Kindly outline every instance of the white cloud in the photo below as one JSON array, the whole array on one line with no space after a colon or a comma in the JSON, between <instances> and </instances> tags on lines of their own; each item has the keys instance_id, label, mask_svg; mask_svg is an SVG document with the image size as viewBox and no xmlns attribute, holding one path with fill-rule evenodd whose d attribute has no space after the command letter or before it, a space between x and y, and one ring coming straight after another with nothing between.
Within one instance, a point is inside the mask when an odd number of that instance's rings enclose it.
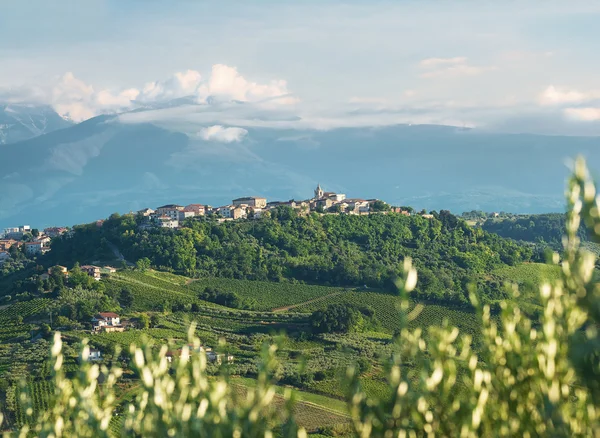
<instances>
[{"instance_id":1,"label":"white cloud","mask_svg":"<svg viewBox=\"0 0 600 438\"><path fill-rule=\"evenodd\" d=\"M221 64L214 64L212 68L210 79L207 83L201 85L198 90L198 97L200 101L206 101L207 98L212 97L228 100L235 100L245 102L253 102L262 100L275 98L280 103L285 104L294 103L293 100L285 99L288 95L287 84L285 80L273 80L267 84L260 84L249 81L239 74L236 68Z\"/></svg>"},{"instance_id":2,"label":"white cloud","mask_svg":"<svg viewBox=\"0 0 600 438\"><path fill-rule=\"evenodd\" d=\"M462 64L466 63L467 59L466 57L439 58L433 57L435 58L427 58L420 61L419 65L423 68L430 68L437 67L445 65L449 65Z\"/></svg>"},{"instance_id":3,"label":"white cloud","mask_svg":"<svg viewBox=\"0 0 600 438\"><path fill-rule=\"evenodd\" d=\"M199 71L189 70L175 73L171 78L163 81L156 81L147 83L143 88L138 100L145 102L178 98L188 96L195 95L201 83L202 76Z\"/></svg>"},{"instance_id":4,"label":"white cloud","mask_svg":"<svg viewBox=\"0 0 600 438\"><path fill-rule=\"evenodd\" d=\"M50 103L59 114L76 122L82 121L103 113L108 113L117 112L131 107L133 102L139 94L138 90L134 88L127 89L117 93L107 90L95 91L92 85L89 85L74 76L73 72L67 72L53 88L51 94Z\"/></svg>"},{"instance_id":5,"label":"white cloud","mask_svg":"<svg viewBox=\"0 0 600 438\"><path fill-rule=\"evenodd\" d=\"M557 88L551 85L550 85L540 94L539 99L540 104L545 105L551 105L570 104L587 102L596 99L600 99L600 91L592 91L584 92L576 90L570 90Z\"/></svg>"},{"instance_id":6,"label":"white cloud","mask_svg":"<svg viewBox=\"0 0 600 438\"><path fill-rule=\"evenodd\" d=\"M200 103L227 102L231 101L254 102L266 108L271 107L275 108L300 102L298 98L290 95L285 80L273 80L265 84L250 81L240 75L236 68L221 64L215 64L207 80L202 80L202 75L197 70L188 70L176 73L166 80L146 83L141 89L130 88L119 91L106 89L98 90L68 72L59 79L53 86L47 97L38 98L41 102L51 104L61 116L79 122L101 114L122 112L153 102L162 102L178 98L191 96L196 98ZM4 93L9 97L16 93L10 90ZM23 90L18 90L18 95L26 95ZM35 96L44 95L37 90Z\"/></svg>"},{"instance_id":7,"label":"white cloud","mask_svg":"<svg viewBox=\"0 0 600 438\"><path fill-rule=\"evenodd\" d=\"M465 57L455 57L453 58L431 58L423 59L419 64L420 68L428 70L420 74L420 78L452 77L465 76L475 76L485 72L495 70L496 66L476 66L468 64L468 59Z\"/></svg>"},{"instance_id":8,"label":"white cloud","mask_svg":"<svg viewBox=\"0 0 600 438\"><path fill-rule=\"evenodd\" d=\"M209 127L203 128L198 134L201 138L207 141L214 141L226 143L239 142L247 135L248 131L245 129L237 127L228 127L226 128L220 125L214 125Z\"/></svg>"},{"instance_id":9,"label":"white cloud","mask_svg":"<svg viewBox=\"0 0 600 438\"><path fill-rule=\"evenodd\" d=\"M586 107L588 108L565 108L564 112L566 116L572 119L583 121L600 121L600 108Z\"/></svg>"}]
</instances>

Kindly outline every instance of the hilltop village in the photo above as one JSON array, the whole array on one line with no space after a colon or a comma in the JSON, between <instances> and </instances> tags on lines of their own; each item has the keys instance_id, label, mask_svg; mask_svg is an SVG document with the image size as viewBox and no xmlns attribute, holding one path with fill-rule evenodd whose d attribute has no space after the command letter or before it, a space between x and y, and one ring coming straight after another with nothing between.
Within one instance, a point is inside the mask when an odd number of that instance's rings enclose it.
<instances>
[{"instance_id":1,"label":"hilltop village","mask_svg":"<svg viewBox=\"0 0 600 438\"><path fill-rule=\"evenodd\" d=\"M393 212L410 215L412 208L392 207L383 201L375 199L347 198L345 194L332 192L325 192L319 184L315 190L313 198L306 200L273 201L268 202L266 197L250 196L234 199L231 204L218 207L199 204L190 204L186 206L175 204L169 204L158 207L156 209L146 208L136 213L146 218L141 227L148 228L154 227L171 228L178 228L182 222L191 217L206 216L214 216L220 221L243 219L260 218L269 215L271 211L280 207L288 207L296 210L298 214L303 215L311 212L335 214L343 214L364 215L374 212ZM422 212L422 216L433 217Z\"/></svg>"},{"instance_id":2,"label":"hilltop village","mask_svg":"<svg viewBox=\"0 0 600 438\"><path fill-rule=\"evenodd\" d=\"M222 222L243 219L256 219L269 216L273 210L280 208L290 208L296 211L298 215L306 215L312 212L323 214L367 215L373 213L385 213L393 212L409 216L414 213L411 207L394 207L379 199L347 198L344 193L325 192L319 184L314 191L314 195L311 199L303 200L274 201L268 202L267 198L258 196L248 196L235 199L229 204L217 207L200 204L191 204L184 206L176 204L166 204L155 209L147 208L129 214L135 214L142 218L139 225L140 229L164 228L177 229L189 218L210 217ZM39 230L26 225L7 228L0 234L0 266L16 257L16 250L29 258L34 258L50 251L50 242L54 238L70 232L69 227L51 227ZM101 278L96 266L84 267L89 269L89 275L97 279ZM423 210L418 214L429 219L434 217ZM102 226L104 219L94 221L98 227Z\"/></svg>"}]
</instances>

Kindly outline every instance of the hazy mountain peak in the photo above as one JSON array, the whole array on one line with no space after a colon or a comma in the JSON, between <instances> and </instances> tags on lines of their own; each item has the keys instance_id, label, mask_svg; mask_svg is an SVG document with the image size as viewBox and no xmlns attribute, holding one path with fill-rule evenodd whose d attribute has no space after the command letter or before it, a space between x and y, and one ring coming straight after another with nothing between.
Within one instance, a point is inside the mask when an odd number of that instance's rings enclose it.
<instances>
[{"instance_id":1,"label":"hazy mountain peak","mask_svg":"<svg viewBox=\"0 0 600 438\"><path fill-rule=\"evenodd\" d=\"M0 144L7 144L25 140L57 130L71 126L72 122L64 119L49 106L45 105L21 104L4 104L0 103Z\"/></svg>"}]
</instances>

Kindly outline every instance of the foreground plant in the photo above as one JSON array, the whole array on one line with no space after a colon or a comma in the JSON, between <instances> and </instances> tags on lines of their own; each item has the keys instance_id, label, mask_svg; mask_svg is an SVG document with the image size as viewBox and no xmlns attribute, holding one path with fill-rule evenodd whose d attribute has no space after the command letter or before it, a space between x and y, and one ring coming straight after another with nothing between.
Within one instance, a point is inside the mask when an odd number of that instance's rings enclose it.
<instances>
[{"instance_id":1,"label":"foreground plant","mask_svg":"<svg viewBox=\"0 0 600 438\"><path fill-rule=\"evenodd\" d=\"M117 416L119 404L115 396L115 384L122 374L122 369L116 366L111 368L88 363L89 348L84 344L81 354L81 369L73 379L66 378L62 371L63 356L60 335L56 333L51 353L54 361L54 379L56 388L51 409L41 414L32 428L24 425L19 434L23 438L34 432L35 436L50 437L90 437L133 436L156 437L181 436L226 437L270 437L275 427L281 436L300 437L307 435L285 414L291 411L291 397L283 412L274 409L272 405L275 394L272 384L274 370L277 365L275 346L265 347L256 387L247 389L245 396L238 395L225 376L214 378L208 377L206 355L200 351L200 340L193 335L195 327L191 326L189 333L190 345L182 347L181 352L172 366L167 356L168 348L165 344L158 350L150 343L144 343L140 346L131 345L132 368L140 378L141 386L134 402L128 405L121 421ZM117 434L111 430L111 421L120 421Z\"/></svg>"},{"instance_id":2,"label":"foreground plant","mask_svg":"<svg viewBox=\"0 0 600 438\"><path fill-rule=\"evenodd\" d=\"M600 242L600 206L595 187L582 160L577 160L567 193L568 215L561 279L552 284L544 284L539 290L539 300L544 310L539 322L531 320L512 302L504 302L499 320L492 318L489 305L480 306L473 294L471 299L482 319L482 339L477 353L471 350L472 338L461 335L456 327L429 327L426 341L420 328L413 331L402 330L398 340L400 352L395 357L388 377L393 394L390 400L368 399L361 388L358 375L354 369L347 370L350 384L348 400L355 430L359 436L524 436L600 436L599 408L600 394L600 338L598 334L600 307L599 286L593 282L594 255L581 250L577 234L582 218L595 242ZM404 292L410 292L415 282L405 281ZM404 267L409 277L415 276L413 269L408 265ZM518 298L518 290L513 286L513 295ZM554 264L560 258L555 253Z\"/></svg>"}]
</instances>

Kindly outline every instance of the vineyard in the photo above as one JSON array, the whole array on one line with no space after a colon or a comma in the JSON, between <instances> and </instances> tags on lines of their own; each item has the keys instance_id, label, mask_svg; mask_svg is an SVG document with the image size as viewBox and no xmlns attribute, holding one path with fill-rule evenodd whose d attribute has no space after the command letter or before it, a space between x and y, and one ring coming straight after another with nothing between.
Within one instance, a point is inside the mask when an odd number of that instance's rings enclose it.
<instances>
[{"instance_id":1,"label":"vineyard","mask_svg":"<svg viewBox=\"0 0 600 438\"><path fill-rule=\"evenodd\" d=\"M45 298L38 298L28 301L19 302L0 309L0 325L3 325L7 323L11 323L20 317L20 318L24 319L39 313L47 309L52 305L53 301Z\"/></svg>"},{"instance_id":2,"label":"vineyard","mask_svg":"<svg viewBox=\"0 0 600 438\"><path fill-rule=\"evenodd\" d=\"M516 283L520 285L529 284L537 288L544 281L552 282L560 277L560 267L558 266L538 263L524 263L516 266L503 266L492 271L492 274L505 281Z\"/></svg>"},{"instance_id":3,"label":"vineyard","mask_svg":"<svg viewBox=\"0 0 600 438\"><path fill-rule=\"evenodd\" d=\"M22 404L18 395L16 398L15 423L20 426L31 422L31 419L35 419L40 412L43 412L49 409L49 401L51 394L54 390L52 384L46 380L29 381L24 388L15 388L15 393L19 394L20 391L24 391L30 395L31 399L31 404L30 406ZM27 408L32 408L33 416L27 416Z\"/></svg>"},{"instance_id":4,"label":"vineyard","mask_svg":"<svg viewBox=\"0 0 600 438\"><path fill-rule=\"evenodd\" d=\"M212 278L195 280L188 286L195 291L200 291L207 287L216 288L221 290L234 292L242 298L255 299L257 303L256 310L263 311L269 311L279 307L290 306L300 304L310 300L328 295L337 292L345 292L343 288L302 284L284 283L278 283L258 281L240 280L221 278Z\"/></svg>"}]
</instances>

